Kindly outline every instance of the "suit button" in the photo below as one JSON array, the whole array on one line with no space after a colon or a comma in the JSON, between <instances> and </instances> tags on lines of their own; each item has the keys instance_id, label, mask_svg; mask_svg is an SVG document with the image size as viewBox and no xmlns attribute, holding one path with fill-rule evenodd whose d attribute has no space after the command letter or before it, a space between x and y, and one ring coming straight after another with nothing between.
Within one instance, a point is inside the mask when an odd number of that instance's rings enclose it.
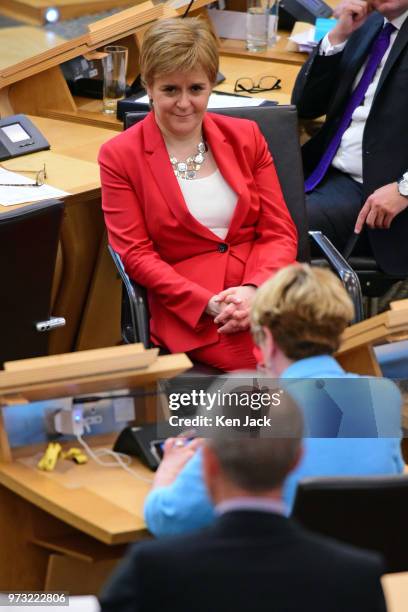
<instances>
[{"instance_id":1,"label":"suit button","mask_svg":"<svg viewBox=\"0 0 408 612\"><path fill-rule=\"evenodd\" d=\"M217 248L220 253L225 253L228 249L228 245L225 243L219 243Z\"/></svg>"}]
</instances>

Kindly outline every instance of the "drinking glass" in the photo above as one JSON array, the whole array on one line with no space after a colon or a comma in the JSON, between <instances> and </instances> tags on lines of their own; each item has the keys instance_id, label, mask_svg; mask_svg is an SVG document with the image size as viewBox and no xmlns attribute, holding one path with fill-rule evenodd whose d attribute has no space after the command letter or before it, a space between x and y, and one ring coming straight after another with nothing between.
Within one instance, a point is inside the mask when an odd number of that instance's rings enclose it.
<instances>
[{"instance_id":1,"label":"drinking glass","mask_svg":"<svg viewBox=\"0 0 408 612\"><path fill-rule=\"evenodd\" d=\"M247 0L246 27L246 47L249 51L256 52L266 51L268 43L268 41L269 6L267 0Z\"/></svg>"},{"instance_id":2,"label":"drinking glass","mask_svg":"<svg viewBox=\"0 0 408 612\"><path fill-rule=\"evenodd\" d=\"M125 46L111 45L104 48L106 55L102 60L104 77L103 84L103 112L106 114L116 114L117 104L118 100L123 99L125 95L126 83L126 75L128 50Z\"/></svg>"}]
</instances>

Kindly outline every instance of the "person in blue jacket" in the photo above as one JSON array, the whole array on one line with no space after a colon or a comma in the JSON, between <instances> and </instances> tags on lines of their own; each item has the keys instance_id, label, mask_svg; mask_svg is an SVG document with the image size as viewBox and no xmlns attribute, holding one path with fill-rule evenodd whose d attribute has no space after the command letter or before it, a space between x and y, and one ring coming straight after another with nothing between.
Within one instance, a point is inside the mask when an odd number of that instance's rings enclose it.
<instances>
[{"instance_id":1,"label":"person in blue jacket","mask_svg":"<svg viewBox=\"0 0 408 612\"><path fill-rule=\"evenodd\" d=\"M364 378L345 372L332 356L339 347L341 334L353 316L353 307L342 285L331 272L304 264L290 266L281 270L257 291L251 310L251 325L257 347L258 358L269 376L279 378L303 410L306 424L313 422L313 415L307 414L318 406L315 379L322 381L329 398L334 399L334 410L338 411L337 438L311 437L304 440L304 455L300 464L284 483L283 497L289 512L293 504L297 482L304 477L318 476L386 474L400 473L404 466L401 454L399 437L401 416L401 397L398 389L390 380ZM190 531L207 526L214 518L214 510L204 484L201 471L202 458L198 443L183 445L178 439L170 438L165 443L164 456L145 504L145 520L150 531L157 537ZM337 379L347 379L346 385Z\"/></svg>"}]
</instances>

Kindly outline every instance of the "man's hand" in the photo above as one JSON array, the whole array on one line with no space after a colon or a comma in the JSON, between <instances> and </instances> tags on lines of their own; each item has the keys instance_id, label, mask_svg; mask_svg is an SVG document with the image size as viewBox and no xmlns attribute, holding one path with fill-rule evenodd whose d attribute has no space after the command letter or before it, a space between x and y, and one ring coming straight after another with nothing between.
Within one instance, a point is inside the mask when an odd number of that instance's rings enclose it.
<instances>
[{"instance_id":1,"label":"man's hand","mask_svg":"<svg viewBox=\"0 0 408 612\"><path fill-rule=\"evenodd\" d=\"M213 321L218 325L222 325L218 328L219 333L234 333L245 330L249 328L249 313L252 300L255 294L256 288L252 286L243 286L231 287L218 294L218 299L225 305L220 313Z\"/></svg>"},{"instance_id":2,"label":"man's hand","mask_svg":"<svg viewBox=\"0 0 408 612\"><path fill-rule=\"evenodd\" d=\"M366 223L371 229L389 229L392 221L398 214L408 207L408 198L399 194L397 182L386 185L376 190L369 196L359 214L357 219L354 231L357 233L361 232Z\"/></svg>"},{"instance_id":3,"label":"man's hand","mask_svg":"<svg viewBox=\"0 0 408 612\"><path fill-rule=\"evenodd\" d=\"M190 441L180 437L178 438L168 438L164 444L163 458L155 475L153 482L152 488L167 486L173 483L186 464L194 455L198 449L202 444L202 438L196 438Z\"/></svg>"},{"instance_id":4,"label":"man's hand","mask_svg":"<svg viewBox=\"0 0 408 612\"><path fill-rule=\"evenodd\" d=\"M366 20L372 9L371 8L370 3L363 0L345 0L336 7L334 14L338 20L336 25L331 31L328 36L329 40L332 45L338 45L348 40L352 33L360 27Z\"/></svg>"}]
</instances>

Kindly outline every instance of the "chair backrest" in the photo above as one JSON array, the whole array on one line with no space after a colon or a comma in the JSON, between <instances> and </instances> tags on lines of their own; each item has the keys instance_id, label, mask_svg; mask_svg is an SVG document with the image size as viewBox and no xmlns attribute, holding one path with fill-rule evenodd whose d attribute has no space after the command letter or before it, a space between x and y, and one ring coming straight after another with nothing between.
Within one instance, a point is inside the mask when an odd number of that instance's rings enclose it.
<instances>
[{"instance_id":1,"label":"chair backrest","mask_svg":"<svg viewBox=\"0 0 408 612\"><path fill-rule=\"evenodd\" d=\"M48 352L49 334L36 330L36 323L49 320L52 287L62 216L64 207L63 203L55 200L48 200L21 208L8 210L0 214L0 302L1 306L0 329L0 368L4 361L46 355Z\"/></svg>"},{"instance_id":2,"label":"chair backrest","mask_svg":"<svg viewBox=\"0 0 408 612\"><path fill-rule=\"evenodd\" d=\"M386 476L319 478L303 479L298 485L292 516L305 527L311 530L349 543L356 546L381 552L386 560L386 572L408 571L408 534L406 528L406 509L408 505L408 476Z\"/></svg>"},{"instance_id":3,"label":"chair backrest","mask_svg":"<svg viewBox=\"0 0 408 612\"><path fill-rule=\"evenodd\" d=\"M267 142L270 151L273 156L277 172L285 200L298 232L298 261L310 261L308 230L306 213L302 163L299 139L296 107L289 105L268 106L230 108L210 111L215 113L252 120L257 123ZM146 112L131 112L126 114L124 126L126 129L146 117Z\"/></svg>"}]
</instances>

